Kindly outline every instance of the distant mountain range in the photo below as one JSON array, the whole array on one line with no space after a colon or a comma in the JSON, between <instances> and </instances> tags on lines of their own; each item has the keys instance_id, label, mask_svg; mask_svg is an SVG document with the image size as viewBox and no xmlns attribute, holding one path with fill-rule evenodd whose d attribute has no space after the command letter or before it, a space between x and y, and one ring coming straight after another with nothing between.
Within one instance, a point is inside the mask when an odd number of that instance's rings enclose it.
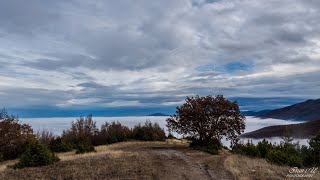
<instances>
[{"instance_id":1,"label":"distant mountain range","mask_svg":"<svg viewBox=\"0 0 320 180\"><path fill-rule=\"evenodd\" d=\"M263 118L271 118L287 120L306 121L311 121L320 119L320 99L312 100L311 99L304 102L299 103L289 106L273 110L265 110L257 112L251 111L242 112L243 115L260 117Z\"/></svg>"},{"instance_id":2,"label":"distant mountain range","mask_svg":"<svg viewBox=\"0 0 320 180\"><path fill-rule=\"evenodd\" d=\"M242 111L241 114L247 116L261 116L270 112L271 111L273 110L263 110L261 111Z\"/></svg>"},{"instance_id":3,"label":"distant mountain range","mask_svg":"<svg viewBox=\"0 0 320 180\"><path fill-rule=\"evenodd\" d=\"M272 110L268 110L256 112L245 112L250 115L263 118L271 118L289 120L304 121L308 121L303 123L298 124L282 125L269 126L241 135L241 137L248 138L260 138L277 137L281 137L287 134L295 138L309 138L316 135L318 133L320 133L320 98L315 100L309 100L289 106L283 108Z\"/></svg>"},{"instance_id":4,"label":"distant mountain range","mask_svg":"<svg viewBox=\"0 0 320 180\"><path fill-rule=\"evenodd\" d=\"M160 113L154 113L152 114L147 115L150 116L171 116L166 114Z\"/></svg>"},{"instance_id":5,"label":"distant mountain range","mask_svg":"<svg viewBox=\"0 0 320 180\"><path fill-rule=\"evenodd\" d=\"M249 132L241 135L242 138L263 138L278 137L282 137L286 135L289 135L294 138L310 138L314 136L318 133L320 133L320 119L318 120L310 121L298 124L282 125L278 125L265 127L257 130L255 131Z\"/></svg>"}]
</instances>

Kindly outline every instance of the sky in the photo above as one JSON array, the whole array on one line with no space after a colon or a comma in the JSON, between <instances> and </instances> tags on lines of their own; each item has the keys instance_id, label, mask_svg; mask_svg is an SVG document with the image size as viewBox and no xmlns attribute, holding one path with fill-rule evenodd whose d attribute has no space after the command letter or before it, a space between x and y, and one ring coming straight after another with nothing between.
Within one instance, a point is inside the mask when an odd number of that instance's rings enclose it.
<instances>
[{"instance_id":1,"label":"sky","mask_svg":"<svg viewBox=\"0 0 320 180\"><path fill-rule=\"evenodd\" d=\"M74 112L107 111L114 114L128 110L131 114L155 112L174 112L174 107L183 103L186 96L201 96L222 94L229 99L238 101L242 110L260 110L280 107L309 99L317 99L320 95L320 0L270 0L266 1L250 0L163 0L159 1L141 0L119 0L115 1L101 0L30 0L26 1L14 0L1 0L0 8L0 106L21 114L28 112L48 114Z\"/></svg>"}]
</instances>

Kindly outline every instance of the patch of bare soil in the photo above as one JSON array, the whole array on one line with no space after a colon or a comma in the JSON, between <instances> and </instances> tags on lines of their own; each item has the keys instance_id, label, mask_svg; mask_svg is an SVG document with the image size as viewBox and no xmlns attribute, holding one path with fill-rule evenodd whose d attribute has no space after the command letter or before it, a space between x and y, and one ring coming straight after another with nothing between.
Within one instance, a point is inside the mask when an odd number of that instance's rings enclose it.
<instances>
[{"instance_id":1,"label":"patch of bare soil","mask_svg":"<svg viewBox=\"0 0 320 180\"><path fill-rule=\"evenodd\" d=\"M156 170L153 177L156 179L174 180L179 179L196 179L200 180L205 179L212 179L223 180L234 179L232 175L229 171L225 169L223 161L224 162L228 154L224 151L217 155L213 155L200 151L191 149L185 144L175 145L166 144L156 145L136 148L135 150L141 152L148 152L149 156L152 160L153 166Z\"/></svg>"}]
</instances>

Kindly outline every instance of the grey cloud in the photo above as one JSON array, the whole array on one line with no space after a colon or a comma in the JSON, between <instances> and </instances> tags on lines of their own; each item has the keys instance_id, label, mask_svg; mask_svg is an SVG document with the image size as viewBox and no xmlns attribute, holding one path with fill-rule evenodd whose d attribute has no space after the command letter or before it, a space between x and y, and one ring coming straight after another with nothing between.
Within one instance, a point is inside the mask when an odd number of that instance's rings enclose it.
<instances>
[{"instance_id":1,"label":"grey cloud","mask_svg":"<svg viewBox=\"0 0 320 180\"><path fill-rule=\"evenodd\" d=\"M252 3L248 1L190 1L186 0L149 2L144 0L133 1L87 1L83 0L63 1L44 1L36 0L25 2L13 0L0 3L1 42L0 47L0 78L5 77L29 81L33 85L22 87L1 87L0 100L11 105L19 104L18 100L23 99L23 105L28 106L50 104L54 106L74 100L84 101L91 98L93 102L88 102L87 106L102 106L106 103L121 101L138 102L142 104L162 104L182 101L185 95L225 94L229 96L281 96L299 96L317 97L319 89L319 73L313 69L309 72L299 73L290 72L286 75L262 76L244 76L256 73L267 72L278 65L284 64L309 69L320 66L316 57L310 57L319 51L320 32L319 19L319 3L315 1L273 1ZM197 67L212 64L222 68L225 64L237 61L250 61L253 65L252 70L232 75L217 69L200 71ZM46 85L56 85L58 89L71 88L67 90L48 90L31 87L35 84ZM153 85L156 81L169 83L167 85ZM15 48L22 52L20 56L14 56ZM114 77L108 77L109 73L114 73Z\"/></svg>"},{"instance_id":2,"label":"grey cloud","mask_svg":"<svg viewBox=\"0 0 320 180\"><path fill-rule=\"evenodd\" d=\"M7 31L13 33L25 34L26 33L29 35L35 33L34 31L39 28L43 28L50 25L54 21L60 17L57 13L57 6L55 2L51 1L31 0L27 2L16 0L11 0L9 1L2 1L0 8L0 22L2 25L0 29L2 28Z\"/></svg>"}]
</instances>

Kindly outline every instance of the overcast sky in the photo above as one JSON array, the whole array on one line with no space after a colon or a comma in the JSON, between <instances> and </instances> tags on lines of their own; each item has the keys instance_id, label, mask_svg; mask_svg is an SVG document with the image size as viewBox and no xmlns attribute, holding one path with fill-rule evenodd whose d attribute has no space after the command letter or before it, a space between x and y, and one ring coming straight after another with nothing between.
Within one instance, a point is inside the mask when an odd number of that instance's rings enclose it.
<instances>
[{"instance_id":1,"label":"overcast sky","mask_svg":"<svg viewBox=\"0 0 320 180\"><path fill-rule=\"evenodd\" d=\"M186 96L223 94L228 97L285 99L296 98L305 99L320 97L320 0L270 0L266 1L250 0L163 0L159 1L141 0L89 0L30 0L26 1L16 0L1 0L0 8L0 106L11 108L55 107L60 108L88 108L173 106L181 104Z\"/></svg>"}]
</instances>

